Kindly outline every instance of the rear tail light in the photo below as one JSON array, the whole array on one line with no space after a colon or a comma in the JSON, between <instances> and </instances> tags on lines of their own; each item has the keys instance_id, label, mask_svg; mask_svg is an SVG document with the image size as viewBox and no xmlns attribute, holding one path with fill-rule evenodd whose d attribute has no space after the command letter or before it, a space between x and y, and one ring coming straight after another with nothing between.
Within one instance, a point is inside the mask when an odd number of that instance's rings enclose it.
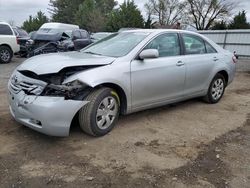
<instances>
[{"instance_id":1,"label":"rear tail light","mask_svg":"<svg viewBox=\"0 0 250 188\"><path fill-rule=\"evenodd\" d=\"M232 57L233 63L237 63L237 60L236 56L234 56Z\"/></svg>"},{"instance_id":2,"label":"rear tail light","mask_svg":"<svg viewBox=\"0 0 250 188\"><path fill-rule=\"evenodd\" d=\"M19 43L19 41L17 37L16 36L16 41L18 45Z\"/></svg>"},{"instance_id":3,"label":"rear tail light","mask_svg":"<svg viewBox=\"0 0 250 188\"><path fill-rule=\"evenodd\" d=\"M237 54L235 50L234 53L232 54L234 54L233 58L233 62L236 63L237 63L237 60L239 56Z\"/></svg>"}]
</instances>

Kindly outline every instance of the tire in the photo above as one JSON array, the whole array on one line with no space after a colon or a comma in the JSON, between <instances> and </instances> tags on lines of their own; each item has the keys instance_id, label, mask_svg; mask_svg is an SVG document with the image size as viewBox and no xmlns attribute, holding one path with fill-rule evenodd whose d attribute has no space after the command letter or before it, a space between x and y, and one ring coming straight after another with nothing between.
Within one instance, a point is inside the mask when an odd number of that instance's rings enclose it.
<instances>
[{"instance_id":1,"label":"tire","mask_svg":"<svg viewBox=\"0 0 250 188\"><path fill-rule=\"evenodd\" d=\"M204 98L204 99L207 103L214 104L218 102L219 102L223 95L225 90L226 84L224 76L220 74L217 74L213 79L210 84L207 94Z\"/></svg>"},{"instance_id":2,"label":"tire","mask_svg":"<svg viewBox=\"0 0 250 188\"><path fill-rule=\"evenodd\" d=\"M80 109L79 114L79 123L82 130L86 133L93 136L102 136L106 134L112 130L116 123L118 119L120 110L119 97L115 91L109 88L104 87L95 90L88 95L85 99L85 100L90 102L84 106L84 107Z\"/></svg>"},{"instance_id":3,"label":"tire","mask_svg":"<svg viewBox=\"0 0 250 188\"><path fill-rule=\"evenodd\" d=\"M0 46L0 63L9 63L11 60L13 56L13 52L12 51L9 47L5 46Z\"/></svg>"}]
</instances>

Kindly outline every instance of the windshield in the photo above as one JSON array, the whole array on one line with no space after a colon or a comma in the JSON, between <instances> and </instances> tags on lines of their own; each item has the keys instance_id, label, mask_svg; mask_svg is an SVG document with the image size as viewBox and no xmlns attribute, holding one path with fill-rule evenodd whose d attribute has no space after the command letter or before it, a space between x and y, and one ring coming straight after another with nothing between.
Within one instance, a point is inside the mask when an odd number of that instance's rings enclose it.
<instances>
[{"instance_id":1,"label":"windshield","mask_svg":"<svg viewBox=\"0 0 250 188\"><path fill-rule=\"evenodd\" d=\"M121 57L127 54L135 47L144 39L149 35L149 33L143 32L138 32L134 31L136 32L130 32L116 33L109 36L86 48L82 50L82 52L100 55L106 56L117 57Z\"/></svg>"},{"instance_id":2,"label":"windshield","mask_svg":"<svg viewBox=\"0 0 250 188\"><path fill-rule=\"evenodd\" d=\"M92 35L92 38L97 39L101 39L106 37L112 34L110 33L96 33Z\"/></svg>"}]
</instances>

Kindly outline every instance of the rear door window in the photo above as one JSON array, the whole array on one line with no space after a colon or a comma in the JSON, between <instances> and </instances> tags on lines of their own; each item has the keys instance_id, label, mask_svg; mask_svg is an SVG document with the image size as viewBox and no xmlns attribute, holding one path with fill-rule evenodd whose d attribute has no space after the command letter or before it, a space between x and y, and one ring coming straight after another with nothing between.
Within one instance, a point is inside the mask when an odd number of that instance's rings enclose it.
<instances>
[{"instance_id":1,"label":"rear door window","mask_svg":"<svg viewBox=\"0 0 250 188\"><path fill-rule=\"evenodd\" d=\"M74 39L81 39L82 38L79 30L75 30L74 32L73 30L73 35Z\"/></svg>"},{"instance_id":2,"label":"rear door window","mask_svg":"<svg viewBox=\"0 0 250 188\"><path fill-rule=\"evenodd\" d=\"M11 28L7 25L3 24L0 24L0 35L13 35Z\"/></svg>"},{"instance_id":3,"label":"rear door window","mask_svg":"<svg viewBox=\"0 0 250 188\"><path fill-rule=\"evenodd\" d=\"M88 33L85 31L81 31L81 35L83 39L87 39L88 37Z\"/></svg>"},{"instance_id":4,"label":"rear door window","mask_svg":"<svg viewBox=\"0 0 250 188\"><path fill-rule=\"evenodd\" d=\"M21 29L18 28L17 31L20 37L28 37L29 36L27 32L25 30Z\"/></svg>"},{"instance_id":5,"label":"rear door window","mask_svg":"<svg viewBox=\"0 0 250 188\"><path fill-rule=\"evenodd\" d=\"M205 44L203 39L197 36L192 35L188 34L182 34L185 47L185 54L189 55L190 54L204 54L206 53L206 49Z\"/></svg>"}]
</instances>

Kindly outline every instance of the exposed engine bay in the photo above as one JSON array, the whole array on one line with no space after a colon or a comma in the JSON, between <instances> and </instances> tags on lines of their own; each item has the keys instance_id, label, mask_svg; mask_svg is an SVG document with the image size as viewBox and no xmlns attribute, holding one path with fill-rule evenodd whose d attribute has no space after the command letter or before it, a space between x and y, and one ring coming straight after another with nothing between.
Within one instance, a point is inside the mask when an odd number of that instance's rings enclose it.
<instances>
[{"instance_id":1,"label":"exposed engine bay","mask_svg":"<svg viewBox=\"0 0 250 188\"><path fill-rule=\"evenodd\" d=\"M45 96L60 97L64 97L66 101L67 99L78 100L82 100L88 95L92 88L89 86L77 80L69 83L63 84L63 81L74 74L88 69L98 67L102 65L95 65L93 66L81 66L67 67L63 69L57 73L38 75L32 71L24 70L19 70L12 76L11 83L12 90L18 92L22 90L28 95Z\"/></svg>"}]
</instances>

